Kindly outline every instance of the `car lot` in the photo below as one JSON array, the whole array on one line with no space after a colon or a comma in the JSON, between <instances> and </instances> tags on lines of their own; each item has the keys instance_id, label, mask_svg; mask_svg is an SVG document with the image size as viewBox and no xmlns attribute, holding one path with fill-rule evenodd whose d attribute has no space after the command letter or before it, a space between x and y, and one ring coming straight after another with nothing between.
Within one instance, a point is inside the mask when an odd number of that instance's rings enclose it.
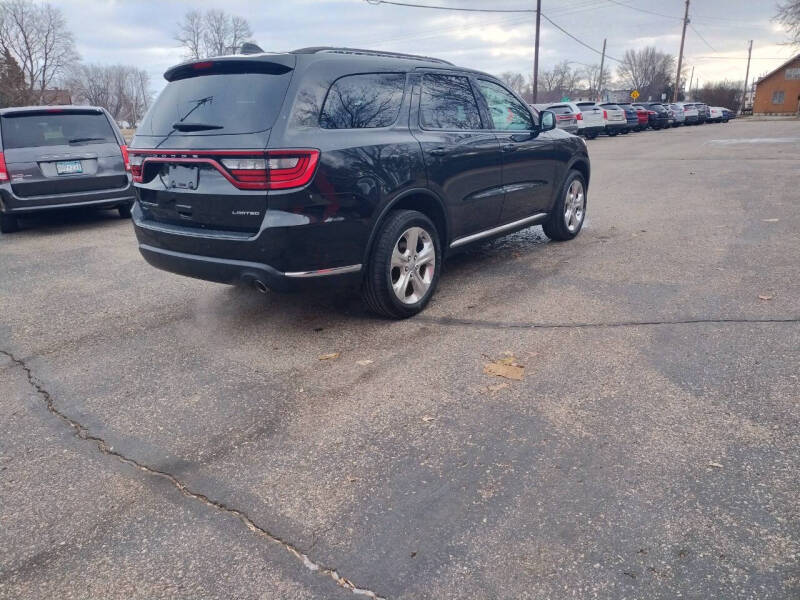
<instances>
[{"instance_id":1,"label":"car lot","mask_svg":"<svg viewBox=\"0 0 800 600\"><path fill-rule=\"evenodd\" d=\"M800 587L798 513L800 313L798 181L800 122L736 122L723 127L688 128L589 141L593 169L585 230L570 244L546 243L539 227L479 247L449 261L430 307L415 319L394 323L372 317L355 298L326 294L269 296L169 275L149 267L138 254L130 224L107 212L43 216L34 227L0 239L0 376L3 428L0 440L0 598L350 598L347 583L386 598L793 598ZM486 375L486 365L510 356L525 369L521 381ZM631 155L658 161L660 169L630 169Z\"/></svg>"}]
</instances>

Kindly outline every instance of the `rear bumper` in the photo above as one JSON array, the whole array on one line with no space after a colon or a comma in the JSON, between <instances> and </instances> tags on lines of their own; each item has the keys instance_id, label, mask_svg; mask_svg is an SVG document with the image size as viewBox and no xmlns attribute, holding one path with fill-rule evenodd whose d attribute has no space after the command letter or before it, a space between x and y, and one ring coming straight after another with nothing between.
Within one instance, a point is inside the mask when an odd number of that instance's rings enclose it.
<instances>
[{"instance_id":1,"label":"rear bumper","mask_svg":"<svg viewBox=\"0 0 800 600\"><path fill-rule=\"evenodd\" d=\"M605 126L606 131L618 132L623 131L628 128L627 123L619 122L610 123Z\"/></svg>"},{"instance_id":2,"label":"rear bumper","mask_svg":"<svg viewBox=\"0 0 800 600\"><path fill-rule=\"evenodd\" d=\"M578 131L579 135L593 134L597 134L601 133L605 131L605 126L588 126L586 127L580 127Z\"/></svg>"},{"instance_id":3,"label":"rear bumper","mask_svg":"<svg viewBox=\"0 0 800 600\"><path fill-rule=\"evenodd\" d=\"M0 211L5 213L22 214L48 210L81 207L110 207L133 203L135 199L134 193L130 183L126 187L108 190L42 196L20 197L15 195L9 185L0 186Z\"/></svg>"}]
</instances>

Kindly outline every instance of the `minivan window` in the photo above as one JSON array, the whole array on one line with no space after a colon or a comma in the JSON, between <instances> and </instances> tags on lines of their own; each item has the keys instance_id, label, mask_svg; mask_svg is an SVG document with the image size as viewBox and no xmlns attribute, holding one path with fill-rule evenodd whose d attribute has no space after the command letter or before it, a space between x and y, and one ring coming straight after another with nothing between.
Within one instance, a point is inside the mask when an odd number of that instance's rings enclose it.
<instances>
[{"instance_id":1,"label":"minivan window","mask_svg":"<svg viewBox=\"0 0 800 600\"><path fill-rule=\"evenodd\" d=\"M507 90L496 83L484 80L479 80L478 85L487 102L494 129L505 130L529 131L534 129L534 124L529 110Z\"/></svg>"},{"instance_id":2,"label":"minivan window","mask_svg":"<svg viewBox=\"0 0 800 600\"><path fill-rule=\"evenodd\" d=\"M16 148L70 145L75 146L104 142L119 143L105 114L95 112L91 113L59 112L54 112L36 113L10 114L2 117L2 135L4 147L9 149Z\"/></svg>"},{"instance_id":3,"label":"minivan window","mask_svg":"<svg viewBox=\"0 0 800 600\"><path fill-rule=\"evenodd\" d=\"M461 76L433 73L428 73L423 76L420 110L420 121L422 126L427 129L462 130L471 130L482 129L482 124L479 109L468 78Z\"/></svg>"},{"instance_id":4,"label":"minivan window","mask_svg":"<svg viewBox=\"0 0 800 600\"><path fill-rule=\"evenodd\" d=\"M327 94L320 117L321 127L328 129L353 129L386 127L395 122L401 106L406 76L400 73L375 73L345 76L334 82Z\"/></svg>"},{"instance_id":5,"label":"minivan window","mask_svg":"<svg viewBox=\"0 0 800 600\"><path fill-rule=\"evenodd\" d=\"M557 106L551 106L546 109L556 114L562 114L560 115L568 114L572 114L572 110L569 106L563 105Z\"/></svg>"},{"instance_id":6,"label":"minivan window","mask_svg":"<svg viewBox=\"0 0 800 600\"><path fill-rule=\"evenodd\" d=\"M235 73L200 75L172 81L165 87L137 130L138 135L208 135L253 133L271 128L281 108L292 72L279 74L253 73ZM185 128L178 131L172 126L180 122Z\"/></svg>"}]
</instances>

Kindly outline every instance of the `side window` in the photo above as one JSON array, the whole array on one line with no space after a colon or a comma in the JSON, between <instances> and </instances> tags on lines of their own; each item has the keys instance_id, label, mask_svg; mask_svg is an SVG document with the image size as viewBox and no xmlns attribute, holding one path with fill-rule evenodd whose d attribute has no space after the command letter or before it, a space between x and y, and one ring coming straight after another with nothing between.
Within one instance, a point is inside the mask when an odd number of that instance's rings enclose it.
<instances>
[{"instance_id":1,"label":"side window","mask_svg":"<svg viewBox=\"0 0 800 600\"><path fill-rule=\"evenodd\" d=\"M785 95L784 91L774 91L773 93L772 100L772 104L779 105L780 105L784 104L785 96Z\"/></svg>"},{"instance_id":2,"label":"side window","mask_svg":"<svg viewBox=\"0 0 800 600\"><path fill-rule=\"evenodd\" d=\"M468 78L462 76L428 73L423 76L420 110L420 122L423 128L428 129L459 130L474 130L482 128L479 109Z\"/></svg>"},{"instance_id":3,"label":"side window","mask_svg":"<svg viewBox=\"0 0 800 600\"><path fill-rule=\"evenodd\" d=\"M494 129L515 131L522 130L531 130L535 127L530 113L525 106L516 99L508 90L497 84L489 81L479 80L478 85L487 102Z\"/></svg>"},{"instance_id":4,"label":"side window","mask_svg":"<svg viewBox=\"0 0 800 600\"><path fill-rule=\"evenodd\" d=\"M391 73L374 73L345 76L335 81L328 92L320 116L320 125L327 129L354 129L387 127L394 123L398 115L402 100L406 77L405 74Z\"/></svg>"}]
</instances>

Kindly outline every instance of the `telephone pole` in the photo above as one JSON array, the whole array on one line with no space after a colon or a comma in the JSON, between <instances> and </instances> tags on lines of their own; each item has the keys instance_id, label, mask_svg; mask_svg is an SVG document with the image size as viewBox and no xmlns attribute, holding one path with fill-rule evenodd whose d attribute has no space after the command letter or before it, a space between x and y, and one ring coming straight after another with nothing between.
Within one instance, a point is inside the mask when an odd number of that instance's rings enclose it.
<instances>
[{"instance_id":1,"label":"telephone pole","mask_svg":"<svg viewBox=\"0 0 800 600\"><path fill-rule=\"evenodd\" d=\"M598 77L598 87L597 94L598 100L601 100L600 96L602 92L603 86L603 73L605 53L606 49L606 43L608 39L604 38L603 47L601 58L600 69Z\"/></svg>"},{"instance_id":2,"label":"telephone pole","mask_svg":"<svg viewBox=\"0 0 800 600\"><path fill-rule=\"evenodd\" d=\"M748 58L742 98L739 109L739 114L741 115L744 108L745 101L746 101L749 72L751 57L753 42L751 39L749 43Z\"/></svg>"},{"instance_id":3,"label":"telephone pole","mask_svg":"<svg viewBox=\"0 0 800 600\"><path fill-rule=\"evenodd\" d=\"M534 62L533 71L532 94L532 103L536 104L538 93L538 71L539 51L540 29L541 0L537 0L536 16L535 35Z\"/></svg>"},{"instance_id":4,"label":"telephone pole","mask_svg":"<svg viewBox=\"0 0 800 600\"><path fill-rule=\"evenodd\" d=\"M686 0L685 5L685 15L683 21L682 35L681 39L679 56L677 66L677 71L675 87L673 94L673 102L678 102L678 93L680 85L681 72L685 38L686 30L689 22L689 18L688 16L690 0Z\"/></svg>"},{"instance_id":5,"label":"telephone pole","mask_svg":"<svg viewBox=\"0 0 800 600\"><path fill-rule=\"evenodd\" d=\"M694 73L695 68L693 64L692 68L689 85L687 89L688 90L688 94L691 95L692 85ZM688 101L688 96L684 99Z\"/></svg>"}]
</instances>

